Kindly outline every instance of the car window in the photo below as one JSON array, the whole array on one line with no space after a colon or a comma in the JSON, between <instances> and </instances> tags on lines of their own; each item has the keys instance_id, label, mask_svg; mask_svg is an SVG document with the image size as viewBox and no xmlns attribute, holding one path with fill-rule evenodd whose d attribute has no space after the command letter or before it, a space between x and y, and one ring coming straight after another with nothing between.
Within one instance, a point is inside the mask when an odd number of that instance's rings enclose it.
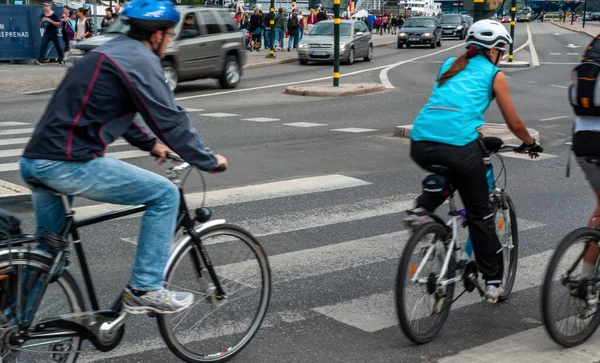
<instances>
[{"instance_id":1,"label":"car window","mask_svg":"<svg viewBox=\"0 0 600 363\"><path fill-rule=\"evenodd\" d=\"M431 28L436 26L436 23L434 19L428 18L410 18L405 21L405 22L403 26L408 28L411 27L418 27Z\"/></svg>"},{"instance_id":2,"label":"car window","mask_svg":"<svg viewBox=\"0 0 600 363\"><path fill-rule=\"evenodd\" d=\"M201 29L199 25L198 20L194 12L186 14L181 29L179 39L187 39L196 37L201 35Z\"/></svg>"},{"instance_id":3,"label":"car window","mask_svg":"<svg viewBox=\"0 0 600 363\"><path fill-rule=\"evenodd\" d=\"M329 35L333 36L334 32L334 26L333 22L318 22L309 33L311 35ZM346 23L340 23L340 36L351 36L351 31L352 29L350 24Z\"/></svg>"},{"instance_id":4,"label":"car window","mask_svg":"<svg viewBox=\"0 0 600 363\"><path fill-rule=\"evenodd\" d=\"M221 33L221 30L218 22L212 11L203 11L198 14L201 14L202 18L201 24L202 23L205 27L208 35Z\"/></svg>"},{"instance_id":5,"label":"car window","mask_svg":"<svg viewBox=\"0 0 600 363\"><path fill-rule=\"evenodd\" d=\"M462 20L460 15L443 15L441 19L441 23L446 24L458 24L458 25L462 24Z\"/></svg>"},{"instance_id":6,"label":"car window","mask_svg":"<svg viewBox=\"0 0 600 363\"><path fill-rule=\"evenodd\" d=\"M221 24L223 24L228 32L231 32L236 31L236 25L235 20L234 20L232 15L226 11L218 11L217 14L220 15L221 20L222 20Z\"/></svg>"},{"instance_id":7,"label":"car window","mask_svg":"<svg viewBox=\"0 0 600 363\"><path fill-rule=\"evenodd\" d=\"M364 22L358 22L360 31L365 32L363 33L369 32L368 28Z\"/></svg>"}]
</instances>

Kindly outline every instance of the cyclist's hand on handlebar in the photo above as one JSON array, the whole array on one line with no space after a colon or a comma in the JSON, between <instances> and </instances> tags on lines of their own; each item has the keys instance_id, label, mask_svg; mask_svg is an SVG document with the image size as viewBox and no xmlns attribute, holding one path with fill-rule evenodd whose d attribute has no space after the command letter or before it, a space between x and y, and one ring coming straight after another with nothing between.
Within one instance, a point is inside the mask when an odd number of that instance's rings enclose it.
<instances>
[{"instance_id":1,"label":"cyclist's hand on handlebar","mask_svg":"<svg viewBox=\"0 0 600 363\"><path fill-rule=\"evenodd\" d=\"M526 144L524 141L515 151L515 152L520 153L528 153L530 157L531 158L535 158L539 157L539 153L543 153L543 147L534 139L533 143L531 144Z\"/></svg>"},{"instance_id":2,"label":"cyclist's hand on handlebar","mask_svg":"<svg viewBox=\"0 0 600 363\"><path fill-rule=\"evenodd\" d=\"M217 167L215 170L211 171L209 172L213 174L224 172L226 169L228 165L227 160L226 158L219 154L216 154L215 156L217 160Z\"/></svg>"},{"instance_id":3,"label":"cyclist's hand on handlebar","mask_svg":"<svg viewBox=\"0 0 600 363\"><path fill-rule=\"evenodd\" d=\"M161 165L167 161L167 153L173 153L173 151L169 148L163 144L159 143L161 142L156 142L156 143L152 150L151 151L152 155L156 156L156 160L160 166Z\"/></svg>"}]
</instances>

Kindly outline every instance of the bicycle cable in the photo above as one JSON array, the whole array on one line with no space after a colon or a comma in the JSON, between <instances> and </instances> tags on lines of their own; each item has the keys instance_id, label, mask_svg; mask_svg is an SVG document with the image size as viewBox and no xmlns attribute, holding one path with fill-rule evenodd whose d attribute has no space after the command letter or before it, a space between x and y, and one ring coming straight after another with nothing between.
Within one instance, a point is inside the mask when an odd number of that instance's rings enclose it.
<instances>
[{"instance_id":1,"label":"bicycle cable","mask_svg":"<svg viewBox=\"0 0 600 363\"><path fill-rule=\"evenodd\" d=\"M456 298L452 300L448 307L447 307L443 309L439 312L436 314L442 314L442 313L450 308L466 291L467 293L467 289L465 288Z\"/></svg>"}]
</instances>

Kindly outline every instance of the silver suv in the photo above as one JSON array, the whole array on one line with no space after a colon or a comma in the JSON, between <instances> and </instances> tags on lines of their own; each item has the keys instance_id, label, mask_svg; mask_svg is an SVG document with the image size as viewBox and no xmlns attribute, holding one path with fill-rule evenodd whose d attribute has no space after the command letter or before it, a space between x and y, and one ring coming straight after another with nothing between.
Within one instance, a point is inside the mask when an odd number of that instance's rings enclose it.
<instances>
[{"instance_id":1,"label":"silver suv","mask_svg":"<svg viewBox=\"0 0 600 363\"><path fill-rule=\"evenodd\" d=\"M242 74L242 66L246 63L245 37L237 28L232 16L224 9L192 6L176 6L181 15L181 21L174 29L175 37L167 49L166 54L162 62L165 75L165 79L171 90L175 90L179 83L205 78L217 78L222 88L235 88L239 82ZM100 35L72 44L69 60L75 62L82 58L86 52L100 45L129 30L129 26L125 24L118 17L113 24Z\"/></svg>"}]
</instances>

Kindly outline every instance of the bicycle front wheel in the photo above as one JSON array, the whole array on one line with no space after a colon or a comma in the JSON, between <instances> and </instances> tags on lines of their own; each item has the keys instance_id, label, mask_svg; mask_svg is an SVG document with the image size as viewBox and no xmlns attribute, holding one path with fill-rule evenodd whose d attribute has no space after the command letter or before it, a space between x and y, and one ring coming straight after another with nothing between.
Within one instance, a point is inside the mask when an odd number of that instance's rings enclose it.
<instances>
[{"instance_id":1,"label":"bicycle front wheel","mask_svg":"<svg viewBox=\"0 0 600 363\"><path fill-rule=\"evenodd\" d=\"M581 277L584 254L591 242L597 244L600 240L600 231L589 228L580 228L567 235L560 243L549 262L542 286L541 297L541 312L546 331L555 342L564 347L571 347L582 344L592 336L600 324L600 314L598 314L598 289L593 281Z\"/></svg>"},{"instance_id":2,"label":"bicycle front wheel","mask_svg":"<svg viewBox=\"0 0 600 363\"><path fill-rule=\"evenodd\" d=\"M455 283L450 283L443 287L436 285L437 278L440 276L447 250L445 243L449 235L446 227L436 222L423 224L414 232L407 242L402 254L396 280L396 304L400 325L405 335L415 343L420 344L431 341L439 332L447 319L454 294ZM456 268L454 254L452 254L447 267L445 278L454 277ZM422 270L417 271L423 260L424 262ZM417 281L412 281L418 271Z\"/></svg>"},{"instance_id":3,"label":"bicycle front wheel","mask_svg":"<svg viewBox=\"0 0 600 363\"><path fill-rule=\"evenodd\" d=\"M258 330L266 313L270 299L271 281L270 269L267 257L259 243L250 233L239 227L222 223L199 232L199 237L216 273L218 281L226 294L226 298L221 299L214 288L217 282L213 281L200 256L200 251L191 238L184 239L182 247L167 268L166 285L169 290L193 292L196 299L191 308L178 314L158 316L159 329L167 345L175 355L187 362L225 362L241 351L251 340Z\"/></svg>"},{"instance_id":4,"label":"bicycle front wheel","mask_svg":"<svg viewBox=\"0 0 600 363\"><path fill-rule=\"evenodd\" d=\"M499 202L495 212L495 220L496 232L502 247L503 261L504 269L502 283L504 293L499 297L499 301L503 301L507 300L513 288L516 277L518 262L518 248L519 244L518 231L518 226L516 213L514 205L510 197L506 194L506 212L502 206L502 201Z\"/></svg>"}]
</instances>

